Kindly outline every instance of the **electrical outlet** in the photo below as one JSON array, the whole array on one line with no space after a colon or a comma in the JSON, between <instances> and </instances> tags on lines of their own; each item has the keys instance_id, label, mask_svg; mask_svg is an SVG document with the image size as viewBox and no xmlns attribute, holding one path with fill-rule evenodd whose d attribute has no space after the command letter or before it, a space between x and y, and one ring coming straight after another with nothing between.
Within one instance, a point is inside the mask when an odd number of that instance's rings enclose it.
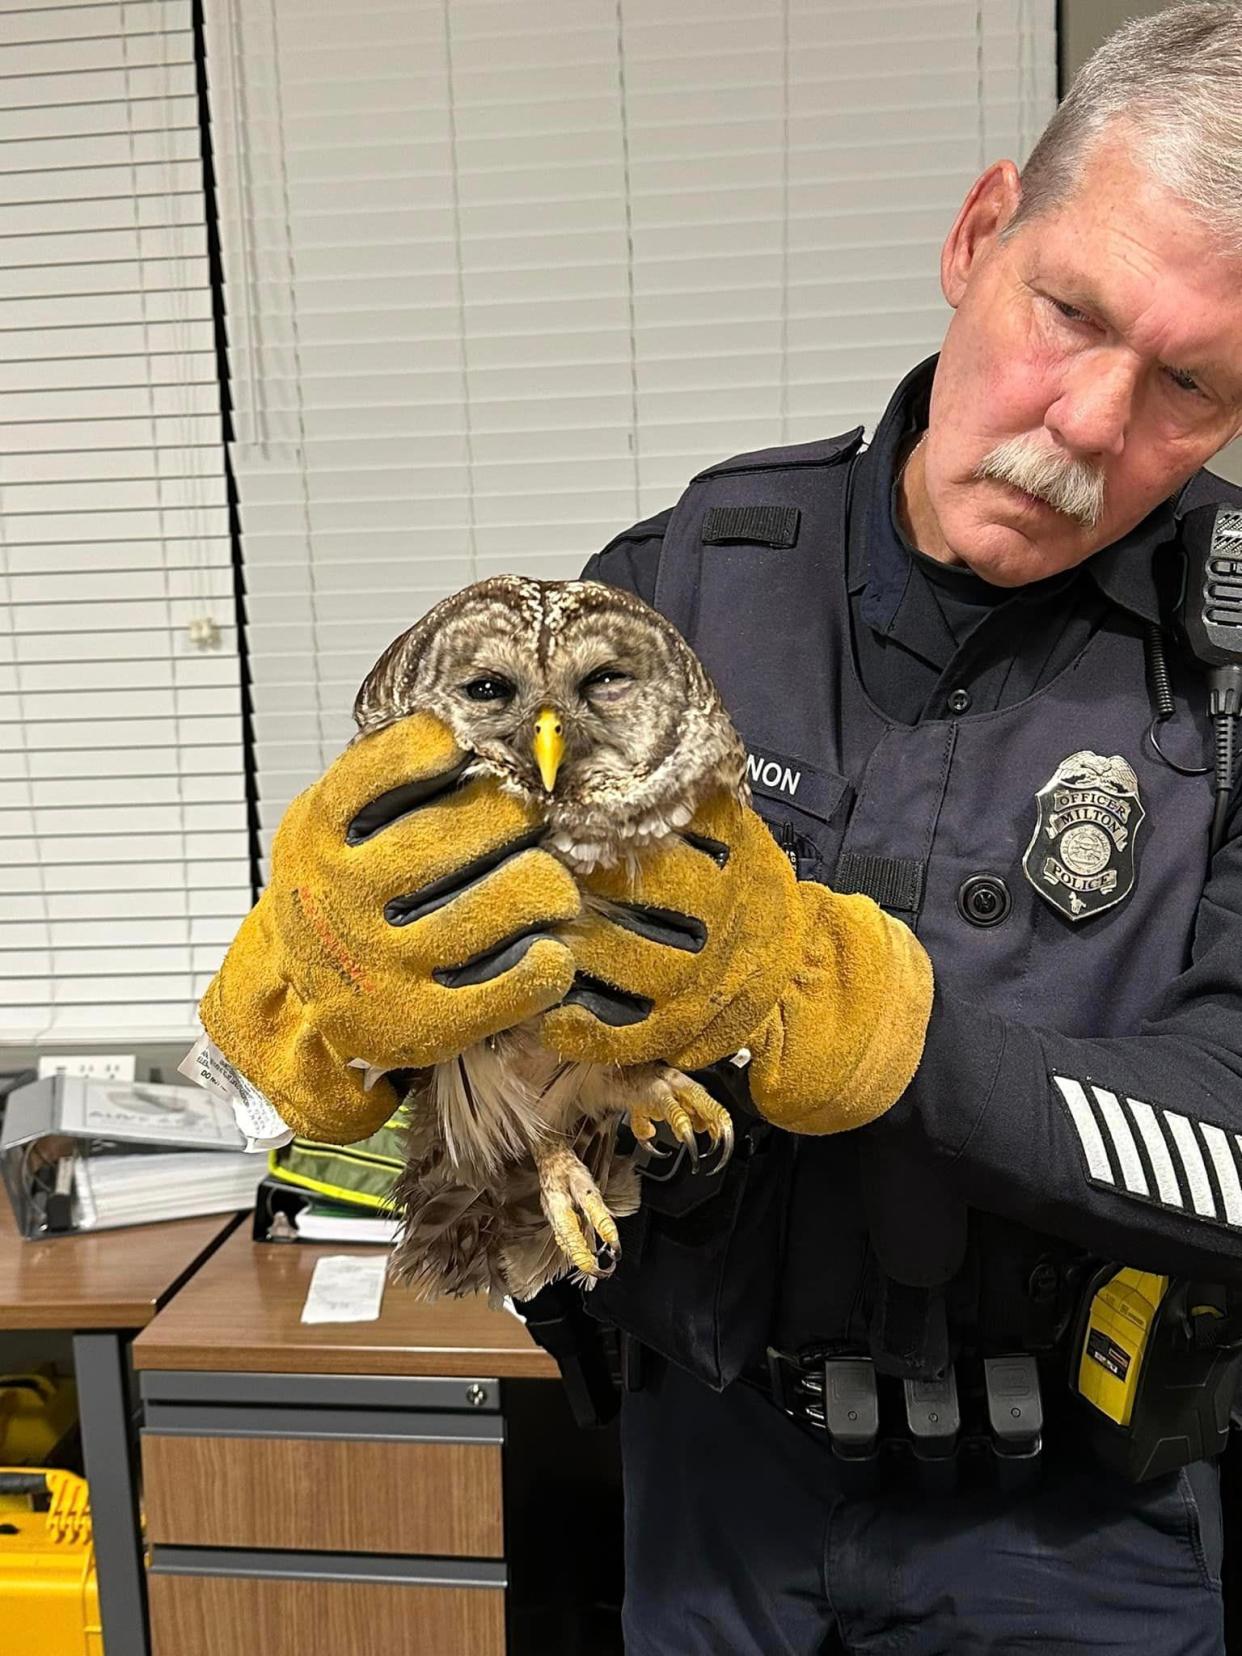
<instances>
[{"instance_id":1,"label":"electrical outlet","mask_svg":"<svg viewBox=\"0 0 1242 1656\"><path fill-rule=\"evenodd\" d=\"M58 1074L89 1077L109 1081L131 1081L135 1079L136 1058L135 1054L110 1054L96 1056L74 1054L70 1055L42 1055L39 1060L38 1075L40 1079Z\"/></svg>"}]
</instances>

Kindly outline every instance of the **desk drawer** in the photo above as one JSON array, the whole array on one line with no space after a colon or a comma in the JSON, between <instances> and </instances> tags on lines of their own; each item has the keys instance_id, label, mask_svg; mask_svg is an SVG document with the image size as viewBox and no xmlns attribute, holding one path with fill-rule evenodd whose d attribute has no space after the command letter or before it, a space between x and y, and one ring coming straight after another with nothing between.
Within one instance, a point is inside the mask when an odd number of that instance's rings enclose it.
<instances>
[{"instance_id":1,"label":"desk drawer","mask_svg":"<svg viewBox=\"0 0 1242 1656\"><path fill-rule=\"evenodd\" d=\"M306 1574L296 1562L284 1567L278 1555L194 1555L157 1548L148 1581L153 1656L333 1656L505 1656L505 1596L500 1566L485 1566L452 1579L453 1566L440 1566L441 1581L407 1565L408 1579L378 1560L369 1579L359 1573L366 1561L319 1557L305 1560ZM493 1583L476 1578L494 1572Z\"/></svg>"},{"instance_id":2,"label":"desk drawer","mask_svg":"<svg viewBox=\"0 0 1242 1656\"><path fill-rule=\"evenodd\" d=\"M494 1442L296 1434L296 1411L289 1411L287 1430L276 1435L143 1431L142 1452L148 1532L152 1542L201 1547L228 1547L498 1559L503 1553L500 1445Z\"/></svg>"}]
</instances>

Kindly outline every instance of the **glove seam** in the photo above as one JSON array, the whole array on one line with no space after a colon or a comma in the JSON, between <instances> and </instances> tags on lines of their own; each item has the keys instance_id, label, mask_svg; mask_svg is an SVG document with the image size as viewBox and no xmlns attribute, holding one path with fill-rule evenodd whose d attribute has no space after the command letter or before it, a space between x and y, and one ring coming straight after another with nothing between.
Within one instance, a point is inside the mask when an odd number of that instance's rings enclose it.
<instances>
[{"instance_id":1,"label":"glove seam","mask_svg":"<svg viewBox=\"0 0 1242 1656\"><path fill-rule=\"evenodd\" d=\"M762 980L764 972L762 967L757 967L746 975L692 1042L683 1051L696 1054L694 1062L681 1067L698 1068L727 1056L738 1049L738 1042L731 1035L723 1051L710 1058L696 1056L704 1049L714 1053L720 1039L714 1032L723 1024L727 1024L731 1013L735 1013L738 1002L744 999L749 986ZM741 1045L748 1045L774 1011L780 1011L780 996L778 992L767 1010L760 1015L749 1035L742 1040Z\"/></svg>"}]
</instances>

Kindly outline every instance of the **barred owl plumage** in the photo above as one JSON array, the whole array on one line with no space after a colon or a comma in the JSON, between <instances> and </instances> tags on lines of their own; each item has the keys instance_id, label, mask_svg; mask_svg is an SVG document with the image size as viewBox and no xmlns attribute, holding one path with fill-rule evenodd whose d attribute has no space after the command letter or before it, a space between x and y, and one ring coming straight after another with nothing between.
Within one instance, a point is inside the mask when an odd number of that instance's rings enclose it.
<instances>
[{"instance_id":1,"label":"barred owl plumage","mask_svg":"<svg viewBox=\"0 0 1242 1656\"><path fill-rule=\"evenodd\" d=\"M684 829L701 800L723 786L745 796L745 752L709 677L675 628L636 597L595 582L546 582L504 574L475 584L439 604L384 651L359 690L353 711L360 738L418 710L437 715L473 760L466 775L486 772L537 809L548 825L544 843L575 873L615 864ZM405 1222L394 1269L426 1295L476 1293L524 1298L572 1268L587 1283L607 1271L619 1245L614 1221L638 1206L638 1180L631 1159L617 1150L617 1128L627 1111L653 1087L672 1085L686 1100L702 1091L675 1071L649 1064L626 1071L559 1062L520 1027L429 1071L409 1100L408 1163L395 1198ZM715 1127L727 1156L730 1132L717 1113Z\"/></svg>"},{"instance_id":2,"label":"barred owl plumage","mask_svg":"<svg viewBox=\"0 0 1242 1656\"><path fill-rule=\"evenodd\" d=\"M542 582L506 574L475 584L443 602L391 645L366 678L354 705L360 732L375 730L416 709L437 714L452 731L459 745L514 792L539 805L549 823L549 845L575 870L608 864L683 827L706 792L723 785L742 789L746 754L707 674L675 628L640 599L595 581ZM534 724L545 708L563 719L565 749L553 792L545 789L533 753ZM469 687L489 680L512 695L472 696Z\"/></svg>"}]
</instances>

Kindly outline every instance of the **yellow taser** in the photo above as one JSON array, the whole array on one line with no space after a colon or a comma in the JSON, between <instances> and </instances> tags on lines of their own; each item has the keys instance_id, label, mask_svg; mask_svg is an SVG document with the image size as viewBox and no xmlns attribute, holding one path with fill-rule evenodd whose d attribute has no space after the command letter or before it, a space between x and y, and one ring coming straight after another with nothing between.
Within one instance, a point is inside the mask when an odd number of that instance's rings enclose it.
<instances>
[{"instance_id":1,"label":"yellow taser","mask_svg":"<svg viewBox=\"0 0 1242 1656\"><path fill-rule=\"evenodd\" d=\"M1128 1428L1154 1322L1168 1287L1169 1277L1123 1267L1096 1291L1091 1304L1079 1357L1078 1392L1117 1425Z\"/></svg>"}]
</instances>

